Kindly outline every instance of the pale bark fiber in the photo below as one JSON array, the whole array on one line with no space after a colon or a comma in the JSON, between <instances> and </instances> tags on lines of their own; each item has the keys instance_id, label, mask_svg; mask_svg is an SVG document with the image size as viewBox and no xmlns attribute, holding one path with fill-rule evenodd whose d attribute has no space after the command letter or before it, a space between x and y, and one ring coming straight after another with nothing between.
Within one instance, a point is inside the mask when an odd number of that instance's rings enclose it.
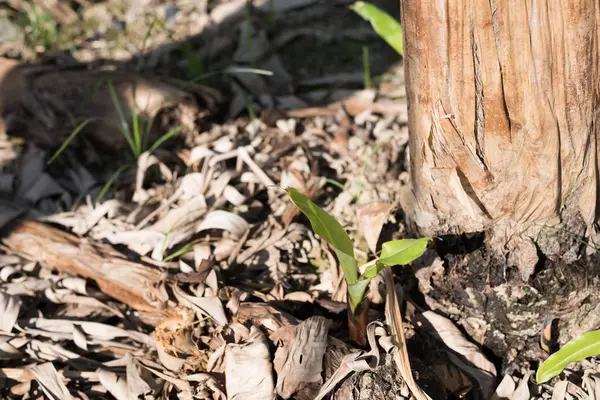
<instances>
[{"instance_id":1,"label":"pale bark fiber","mask_svg":"<svg viewBox=\"0 0 600 400\"><path fill-rule=\"evenodd\" d=\"M516 252L515 262L526 279L537 259L535 242L544 228L564 221L566 209L580 213L589 235L598 216L598 157L597 142L600 102L599 90L600 66L600 3L596 0L505 0L457 0L453 1L401 0L405 47L404 62L408 98L412 189L403 199L403 205L421 233L433 234L490 231L496 250ZM549 244L542 251L552 253L558 250Z\"/></svg>"}]
</instances>

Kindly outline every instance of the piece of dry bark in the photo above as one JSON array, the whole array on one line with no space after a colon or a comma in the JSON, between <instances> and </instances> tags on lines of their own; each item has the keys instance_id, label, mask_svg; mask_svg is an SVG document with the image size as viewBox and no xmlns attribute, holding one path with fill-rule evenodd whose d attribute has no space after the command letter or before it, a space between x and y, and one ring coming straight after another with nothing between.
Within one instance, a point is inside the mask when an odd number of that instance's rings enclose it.
<instances>
[{"instance_id":1,"label":"piece of dry bark","mask_svg":"<svg viewBox=\"0 0 600 400\"><path fill-rule=\"evenodd\" d=\"M323 366L323 358L327 348L328 332L330 321L322 317L311 317L299 324L296 329L296 333L292 341L277 350L274 363L278 376L276 390L278 395L286 399L290 398L295 395L299 398L314 398L323 382L322 374Z\"/></svg>"},{"instance_id":2,"label":"piece of dry bark","mask_svg":"<svg viewBox=\"0 0 600 400\"><path fill-rule=\"evenodd\" d=\"M150 290L160 282L160 271L145 265L129 261L121 254L108 245L90 243L70 234L43 223L32 221L20 221L11 226L2 239L2 243L12 252L31 260L43 263L62 272L74 275L78 275L95 280L102 291L106 294L138 310L150 313L159 313L164 316L164 312L158 310L157 306L149 304L147 300Z\"/></svg>"},{"instance_id":3,"label":"piece of dry bark","mask_svg":"<svg viewBox=\"0 0 600 400\"><path fill-rule=\"evenodd\" d=\"M161 126L160 114L164 111L174 112L176 122L184 131L193 129L197 119L216 111L221 101L221 96L217 91L200 85L185 83L169 78L147 77L132 73L94 68L85 65L63 66L32 64L21 64L14 60L0 58L0 126L8 134L31 140L43 147L60 145L81 122L90 121L80 133L94 142L109 149L119 148L128 144L122 132L122 114L129 124L135 111L139 118L154 122L150 142L169 130L170 125Z\"/></svg>"}]
</instances>

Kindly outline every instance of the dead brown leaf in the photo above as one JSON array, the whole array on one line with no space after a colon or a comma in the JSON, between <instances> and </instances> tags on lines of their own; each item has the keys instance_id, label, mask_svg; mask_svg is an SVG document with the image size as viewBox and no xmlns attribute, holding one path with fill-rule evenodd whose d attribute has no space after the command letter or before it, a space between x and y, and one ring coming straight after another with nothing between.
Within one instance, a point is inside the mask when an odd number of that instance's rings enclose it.
<instances>
[{"instance_id":1,"label":"dead brown leaf","mask_svg":"<svg viewBox=\"0 0 600 400\"><path fill-rule=\"evenodd\" d=\"M272 369L271 358L266 339L259 329L252 326L249 341L243 344L228 344L225 355L226 363L225 378L228 398L233 399L270 400L273 398L274 384Z\"/></svg>"},{"instance_id":2,"label":"dead brown leaf","mask_svg":"<svg viewBox=\"0 0 600 400\"><path fill-rule=\"evenodd\" d=\"M278 375L276 389L277 394L286 399L301 391L305 393L301 396L308 398L314 397L323 382L322 373L323 359L327 346L327 337L330 321L322 317L311 317L301 323L296 327L294 339L286 345L276 351L274 365Z\"/></svg>"},{"instance_id":3,"label":"dead brown leaf","mask_svg":"<svg viewBox=\"0 0 600 400\"><path fill-rule=\"evenodd\" d=\"M358 207L357 213L359 228L366 240L370 250L376 255L377 245L381 231L393 207L391 204L383 202L371 202Z\"/></svg>"}]
</instances>

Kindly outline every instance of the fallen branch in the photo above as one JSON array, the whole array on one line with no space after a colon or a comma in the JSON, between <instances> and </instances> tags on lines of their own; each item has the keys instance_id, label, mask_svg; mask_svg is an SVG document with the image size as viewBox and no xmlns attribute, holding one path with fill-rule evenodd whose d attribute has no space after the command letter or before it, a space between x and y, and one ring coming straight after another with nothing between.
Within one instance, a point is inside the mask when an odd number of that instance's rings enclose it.
<instances>
[{"instance_id":1,"label":"fallen branch","mask_svg":"<svg viewBox=\"0 0 600 400\"><path fill-rule=\"evenodd\" d=\"M8 251L33 261L42 263L61 272L84 277L95 280L101 291L107 295L126 304L135 309L144 312L166 314L148 302L148 290L156 287L161 278L161 272L155 268L127 260L125 256L108 245L90 242L43 223L35 221L18 221L7 229L1 240L6 247Z\"/></svg>"}]
</instances>

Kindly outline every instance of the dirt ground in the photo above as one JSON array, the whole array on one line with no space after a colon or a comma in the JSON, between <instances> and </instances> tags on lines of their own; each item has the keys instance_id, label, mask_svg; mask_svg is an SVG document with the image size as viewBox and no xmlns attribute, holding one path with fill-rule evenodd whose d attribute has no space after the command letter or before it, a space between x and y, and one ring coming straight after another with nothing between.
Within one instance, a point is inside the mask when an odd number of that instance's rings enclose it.
<instances>
[{"instance_id":1,"label":"dirt ground","mask_svg":"<svg viewBox=\"0 0 600 400\"><path fill-rule=\"evenodd\" d=\"M391 284L379 275L369 286L369 340L365 347L352 341L347 327L345 282L333 252L310 228L281 188L292 186L305 193L340 221L354 240L356 255L363 264L375 257L371 244L415 235L402 211L401 199L409 181L407 110L402 60L344 0L142 0L9 1L0 7L0 124L4 132L0 142L0 221L2 229L0 264L0 398L163 399L266 399L271 398L418 399L402 370L402 354L407 351L414 380L431 399L594 398L599 367L593 359L573 366L546 385L535 384L537 365L549 355L539 345L544 326L552 326L553 347L599 325L599 256L579 240L576 217L560 245L571 250L572 259L542 259L530 281L524 282L510 260L493 258L485 252L485 233L437 238L421 259L406 267L395 267ZM406 345L393 333L388 312L390 289L399 300ZM133 151L122 130L147 132L148 140ZM398 1L372 1L395 17L400 13ZM146 151L168 131L174 135L151 151Z\"/></svg>"}]
</instances>

